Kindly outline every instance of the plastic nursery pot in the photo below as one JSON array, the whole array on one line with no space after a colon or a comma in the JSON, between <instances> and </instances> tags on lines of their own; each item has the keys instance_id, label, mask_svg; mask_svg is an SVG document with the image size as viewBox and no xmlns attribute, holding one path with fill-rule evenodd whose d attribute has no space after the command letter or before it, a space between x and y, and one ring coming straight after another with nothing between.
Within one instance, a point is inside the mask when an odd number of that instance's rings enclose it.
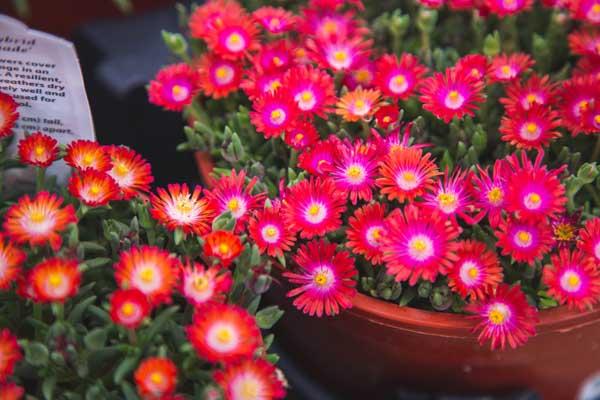
<instances>
[{"instance_id":1,"label":"plastic nursery pot","mask_svg":"<svg viewBox=\"0 0 600 400\"><path fill-rule=\"evenodd\" d=\"M356 295L352 308L333 318L307 317L293 307L291 300L285 297L285 287L275 285L268 293L268 299L286 310L285 316L276 326L275 332L283 348L300 367L326 388L340 389L346 398L381 398L399 389L450 394L472 394L503 395L525 390L535 391L544 400L562 400L575 399L585 381L600 371L600 309L583 312L562 307L541 311L536 335L525 345L515 350L491 351L488 346L480 346L472 331L475 321L464 315L431 312L408 307L402 307L361 294ZM205 182L213 180L207 175L213 164L207 155L197 155L198 168Z\"/></svg>"}]
</instances>

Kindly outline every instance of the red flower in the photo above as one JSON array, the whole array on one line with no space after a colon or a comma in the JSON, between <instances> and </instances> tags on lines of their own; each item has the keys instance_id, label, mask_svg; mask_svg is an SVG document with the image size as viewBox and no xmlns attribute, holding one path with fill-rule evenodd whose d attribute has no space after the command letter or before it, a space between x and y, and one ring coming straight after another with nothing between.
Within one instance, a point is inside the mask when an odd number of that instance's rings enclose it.
<instances>
[{"instance_id":1,"label":"red flower","mask_svg":"<svg viewBox=\"0 0 600 400\"><path fill-rule=\"evenodd\" d=\"M229 364L222 370L215 372L214 377L215 382L220 386L224 394L224 400L275 399L281 399L286 396L286 392L274 366L268 362L262 359L252 359L248 358L236 363Z\"/></svg>"},{"instance_id":2,"label":"red flower","mask_svg":"<svg viewBox=\"0 0 600 400\"><path fill-rule=\"evenodd\" d=\"M22 196L16 203L10 207L5 215L3 227L7 235L15 242L19 244L29 243L30 246L37 246L49 243L54 250L58 250L61 246L62 240L60 233L66 229L68 225L77 221L74 208L71 204L61 209L63 199L54 194L50 194L47 192L39 192L33 199L26 195Z\"/></svg>"},{"instance_id":3,"label":"red flower","mask_svg":"<svg viewBox=\"0 0 600 400\"><path fill-rule=\"evenodd\" d=\"M150 200L151 207L150 212L152 216L171 231L181 228L185 234L193 233L199 236L203 235L209 232L211 228L211 224L216 214L214 206L205 198L200 199L201 189L198 185L191 194L187 184L169 184L166 190L162 188L157 188L157 194L152 194Z\"/></svg>"},{"instance_id":4,"label":"red flower","mask_svg":"<svg viewBox=\"0 0 600 400\"><path fill-rule=\"evenodd\" d=\"M21 386L17 386L15 383L9 382L4 383L0 384L0 398L4 400L21 400L25 394L25 390Z\"/></svg>"},{"instance_id":5,"label":"red flower","mask_svg":"<svg viewBox=\"0 0 600 400\"><path fill-rule=\"evenodd\" d=\"M269 94L274 94L277 90L283 86L283 72L277 71L267 73L257 69L245 71L246 79L242 81L240 86L250 100L255 101L261 96ZM287 100L292 101L289 99L285 99Z\"/></svg>"},{"instance_id":6,"label":"red flower","mask_svg":"<svg viewBox=\"0 0 600 400\"><path fill-rule=\"evenodd\" d=\"M537 106L522 111L520 110L507 113L502 119L499 131L502 134L501 139L519 148L527 150L535 149L539 150L549 145L551 141L562 136L560 132L556 130L560 124L558 113L550 109Z\"/></svg>"},{"instance_id":7,"label":"red flower","mask_svg":"<svg viewBox=\"0 0 600 400\"><path fill-rule=\"evenodd\" d=\"M307 46L315 59L324 68L328 68L334 71L352 71L358 66L364 64L364 60L368 58L369 53L369 49L372 45L372 42L358 37L354 38L345 38L341 37L335 40L317 41L308 40Z\"/></svg>"},{"instance_id":8,"label":"red flower","mask_svg":"<svg viewBox=\"0 0 600 400\"><path fill-rule=\"evenodd\" d=\"M340 190L348 194L353 205L357 203L359 199L368 202L373 198L372 190L375 183L375 177L377 170L378 153L376 145L363 143L358 141L353 144L349 143L345 143L338 146L336 157L333 165L331 168L330 175Z\"/></svg>"},{"instance_id":9,"label":"red flower","mask_svg":"<svg viewBox=\"0 0 600 400\"><path fill-rule=\"evenodd\" d=\"M507 188L506 187L506 178L503 170L506 164L504 160L496 160L493 167L493 172L491 177L487 169L483 169L477 165L479 175L473 175L474 190L475 198L475 206L488 214L488 219L489 223L492 227L496 227L500 222L502 217L502 213L505 209Z\"/></svg>"},{"instance_id":10,"label":"red flower","mask_svg":"<svg viewBox=\"0 0 600 400\"><path fill-rule=\"evenodd\" d=\"M116 182L121 190L121 195L124 200L128 200L136 196L140 193L144 193L150 191L150 185L154 179L151 172L151 167L149 163L133 150L123 146L116 146L113 145L104 147L111 158L112 164L112 168L108 173Z\"/></svg>"},{"instance_id":11,"label":"red flower","mask_svg":"<svg viewBox=\"0 0 600 400\"><path fill-rule=\"evenodd\" d=\"M404 52L399 60L395 55L386 54L379 58L376 63L376 67L375 84L385 96L389 96L396 99L408 99L419 85L423 75L427 72L427 68L419 62L418 58L411 54Z\"/></svg>"},{"instance_id":12,"label":"red flower","mask_svg":"<svg viewBox=\"0 0 600 400\"><path fill-rule=\"evenodd\" d=\"M548 171L546 165L542 166L543 152L539 152L534 163L527 158L527 154L523 151L520 162L516 155L509 156L507 160L512 170L508 173L507 185L508 189L507 198L507 210L518 214L519 218L538 221L548 218L554 219L564 211L567 200L565 193L565 188L558 177L567 166Z\"/></svg>"},{"instance_id":13,"label":"red flower","mask_svg":"<svg viewBox=\"0 0 600 400\"><path fill-rule=\"evenodd\" d=\"M111 201L119 198L119 187L113 178L106 173L91 169L88 169L71 175L68 185L69 193L86 205L94 207L106 205Z\"/></svg>"},{"instance_id":14,"label":"red flower","mask_svg":"<svg viewBox=\"0 0 600 400\"><path fill-rule=\"evenodd\" d=\"M343 95L339 100L337 104L336 114L340 115L345 121L352 122L370 118L378 109L381 101L381 94L378 90L358 88Z\"/></svg>"},{"instance_id":15,"label":"red flower","mask_svg":"<svg viewBox=\"0 0 600 400\"><path fill-rule=\"evenodd\" d=\"M110 314L111 318L115 324L121 325L129 329L136 329L151 312L151 306L145 294L138 289L132 288L133 289L116 290L112 295L110 301Z\"/></svg>"},{"instance_id":16,"label":"red flower","mask_svg":"<svg viewBox=\"0 0 600 400\"><path fill-rule=\"evenodd\" d=\"M11 96L5 93L0 92L0 138L8 137L13 134L13 127L19 116L19 114L17 111L18 105Z\"/></svg>"},{"instance_id":17,"label":"red flower","mask_svg":"<svg viewBox=\"0 0 600 400\"><path fill-rule=\"evenodd\" d=\"M484 55L480 54L471 54L463 57L458 60L455 66L455 70L460 74L464 74L469 75L475 78L483 80L486 74L488 66L488 60Z\"/></svg>"},{"instance_id":18,"label":"red flower","mask_svg":"<svg viewBox=\"0 0 600 400\"><path fill-rule=\"evenodd\" d=\"M295 67L296 61L291 42L285 39L281 39L262 45L258 53L253 56L252 59L253 66L259 71L266 73L284 72L289 70L293 67Z\"/></svg>"},{"instance_id":19,"label":"red flower","mask_svg":"<svg viewBox=\"0 0 600 400\"><path fill-rule=\"evenodd\" d=\"M11 285L20 275L23 262L26 260L27 256L25 252L14 246L12 242L6 239L4 235L0 233L0 290L7 290Z\"/></svg>"},{"instance_id":20,"label":"red flower","mask_svg":"<svg viewBox=\"0 0 600 400\"><path fill-rule=\"evenodd\" d=\"M595 130L590 128L586 123L585 116L586 112L593 108L595 104L600 101L600 88L595 77L587 75L573 78L563 82L559 93L561 121L562 125L571 131L574 137L581 132L585 133L589 133Z\"/></svg>"},{"instance_id":21,"label":"red flower","mask_svg":"<svg viewBox=\"0 0 600 400\"><path fill-rule=\"evenodd\" d=\"M593 25L600 25L600 0L572 0L567 3L571 13L571 17L575 19L589 23Z\"/></svg>"},{"instance_id":22,"label":"red flower","mask_svg":"<svg viewBox=\"0 0 600 400\"><path fill-rule=\"evenodd\" d=\"M533 73L524 84L517 80L515 80L508 85L506 89L506 93L507 97L500 98L500 101L509 113L516 113L523 110L529 110L537 106L548 106L552 104L556 95L557 89L557 84L550 81L550 77L547 75L541 77Z\"/></svg>"},{"instance_id":23,"label":"red flower","mask_svg":"<svg viewBox=\"0 0 600 400\"><path fill-rule=\"evenodd\" d=\"M247 55L251 52L258 49L260 45L257 37L259 33L252 18L244 12L240 13L222 15L218 24L214 24L213 28L207 32L205 39L209 49L224 58L231 59L240 59Z\"/></svg>"},{"instance_id":24,"label":"red flower","mask_svg":"<svg viewBox=\"0 0 600 400\"><path fill-rule=\"evenodd\" d=\"M17 363L22 359L22 355L20 349L17 339L7 328L0 330L0 382L5 382L7 378L13 374L15 365Z\"/></svg>"},{"instance_id":25,"label":"red flower","mask_svg":"<svg viewBox=\"0 0 600 400\"><path fill-rule=\"evenodd\" d=\"M330 316L340 313L340 308L344 309L352 307L352 299L356 293L356 282L353 278L358 274L353 260L347 251L336 251L336 245L319 239L308 242L306 245L301 246L293 258L298 267L297 272L284 272L283 274L291 283L299 286L288 292L287 297L296 297L293 303L298 309L310 315L320 317L324 314Z\"/></svg>"},{"instance_id":26,"label":"red flower","mask_svg":"<svg viewBox=\"0 0 600 400\"><path fill-rule=\"evenodd\" d=\"M482 93L484 85L481 79L474 78L471 74L467 75L460 73L453 69L447 69L445 74L437 73L425 80L422 85L420 100L423 104L423 108L433 113L436 117L441 119L448 123L455 117L461 119L466 115L473 116L477 106L476 103L480 103L484 101L484 97Z\"/></svg>"},{"instance_id":27,"label":"red flower","mask_svg":"<svg viewBox=\"0 0 600 400\"><path fill-rule=\"evenodd\" d=\"M316 236L321 236L337 229L342 225L341 216L345 209L345 197L344 193L339 191L332 179L328 178L325 179L312 177L308 180L302 180L290 188L283 202L283 213L289 226L294 230L299 232L302 238L312 238Z\"/></svg>"},{"instance_id":28,"label":"red flower","mask_svg":"<svg viewBox=\"0 0 600 400\"><path fill-rule=\"evenodd\" d=\"M242 248L240 238L232 233L227 231L213 231L205 237L204 251L206 256L218 258L225 268L230 265L232 261L236 259L240 255Z\"/></svg>"},{"instance_id":29,"label":"red flower","mask_svg":"<svg viewBox=\"0 0 600 400\"><path fill-rule=\"evenodd\" d=\"M70 166L79 170L93 169L98 171L105 172L111 169L112 165L110 157L105 151L101 145L94 141L86 140L75 140L68 145L66 149L66 154L63 160Z\"/></svg>"},{"instance_id":30,"label":"red flower","mask_svg":"<svg viewBox=\"0 0 600 400\"><path fill-rule=\"evenodd\" d=\"M485 243L474 241L466 240L458 242L455 254L457 259L448 272L448 284L451 289L456 292L464 299L469 295L472 300L479 299L483 299L486 293L491 291L501 283L503 279L502 267L495 252L487 248Z\"/></svg>"},{"instance_id":31,"label":"red flower","mask_svg":"<svg viewBox=\"0 0 600 400\"><path fill-rule=\"evenodd\" d=\"M186 327L187 337L201 358L209 362L218 362L229 363L241 359L252 356L261 343L261 334L253 316L244 309L235 305L210 302L201 305L196 308L192 324Z\"/></svg>"},{"instance_id":32,"label":"red flower","mask_svg":"<svg viewBox=\"0 0 600 400\"><path fill-rule=\"evenodd\" d=\"M287 90L279 89L272 93L266 93L261 95L253 101L253 110L250 114L251 121L257 131L262 133L268 139L272 137L279 137L281 134L290 130L298 116L299 111L296 103Z\"/></svg>"},{"instance_id":33,"label":"red flower","mask_svg":"<svg viewBox=\"0 0 600 400\"><path fill-rule=\"evenodd\" d=\"M489 9L491 13L498 15L499 17L503 17L517 14L524 11L529 10L532 6L534 2L533 0L486 0L485 4L486 4Z\"/></svg>"},{"instance_id":34,"label":"red flower","mask_svg":"<svg viewBox=\"0 0 600 400\"><path fill-rule=\"evenodd\" d=\"M245 11L236 0L209 0L202 5L195 8L189 19L189 27L191 36L200 39L206 39L222 26L223 20L227 16L234 16L244 14Z\"/></svg>"},{"instance_id":35,"label":"red flower","mask_svg":"<svg viewBox=\"0 0 600 400\"><path fill-rule=\"evenodd\" d=\"M564 248L559 250L559 253L551 256L551 264L545 266L543 273L543 282L549 288L548 294L553 297L561 304L567 304L572 308L577 308L582 311L586 309L590 309L600 301L600 273L595 262L595 259L584 253L577 250L571 251L568 249Z\"/></svg>"},{"instance_id":36,"label":"red flower","mask_svg":"<svg viewBox=\"0 0 600 400\"><path fill-rule=\"evenodd\" d=\"M219 266L214 266L207 268L202 264L194 262L195 263L189 263L183 268L182 273L181 292L192 305L197 306L212 301L216 301L220 302L224 300L231 287L233 282L231 273Z\"/></svg>"},{"instance_id":37,"label":"red flower","mask_svg":"<svg viewBox=\"0 0 600 400\"><path fill-rule=\"evenodd\" d=\"M20 140L18 144L18 151L21 162L30 165L45 168L51 165L58 158L58 142L53 138L40 132L36 132Z\"/></svg>"},{"instance_id":38,"label":"red flower","mask_svg":"<svg viewBox=\"0 0 600 400\"><path fill-rule=\"evenodd\" d=\"M41 262L32 269L28 277L31 283L34 295L35 302L58 302L63 303L68 299L76 295L78 291L81 279L81 275L78 268L78 262L75 260L67 260L59 258L52 258Z\"/></svg>"},{"instance_id":39,"label":"red flower","mask_svg":"<svg viewBox=\"0 0 600 400\"><path fill-rule=\"evenodd\" d=\"M569 34L568 37L569 46L572 53L581 56L596 57L600 56L600 33L596 30L580 29Z\"/></svg>"},{"instance_id":40,"label":"red flower","mask_svg":"<svg viewBox=\"0 0 600 400\"><path fill-rule=\"evenodd\" d=\"M376 265L381 264L383 254L381 249L383 237L387 235L384 219L386 209L385 205L377 203L372 203L357 209L349 220L348 224L348 228L346 232L347 238L346 246L350 248L354 254L359 254L364 256L371 264Z\"/></svg>"},{"instance_id":41,"label":"red flower","mask_svg":"<svg viewBox=\"0 0 600 400\"><path fill-rule=\"evenodd\" d=\"M319 116L325 118L326 113L331 111L331 107L336 101L333 79L325 71L309 66L301 66L288 70L284 77L283 85L286 89L288 94L295 100L297 107L302 115L310 118L314 114Z\"/></svg>"},{"instance_id":42,"label":"red flower","mask_svg":"<svg viewBox=\"0 0 600 400\"><path fill-rule=\"evenodd\" d=\"M115 272L115 278L119 287L126 289L133 288L139 290L147 296L151 304L156 305L163 303L170 303L172 291L177 281L179 262L176 258L171 256L168 251L152 246L143 246L139 247L134 247L129 250L121 252L119 260L114 266Z\"/></svg>"},{"instance_id":43,"label":"red flower","mask_svg":"<svg viewBox=\"0 0 600 400\"><path fill-rule=\"evenodd\" d=\"M474 223L473 219L466 213L470 207L471 201L469 192L470 186L470 172L464 171L457 167L451 175L447 169L442 179L439 179L429 193L424 196L424 203L426 206L439 211L441 215L450 218L454 223L459 215L469 223Z\"/></svg>"},{"instance_id":44,"label":"red flower","mask_svg":"<svg viewBox=\"0 0 600 400\"><path fill-rule=\"evenodd\" d=\"M380 165L379 174L382 176L376 180L377 185L381 188L381 194L387 195L388 199L391 200L397 199L400 203L406 200L411 200L418 196L433 188L434 184L434 178L440 174L435 162L431 159L431 154L427 153L425 155L421 149L408 147L391 152Z\"/></svg>"},{"instance_id":45,"label":"red flower","mask_svg":"<svg viewBox=\"0 0 600 400\"><path fill-rule=\"evenodd\" d=\"M307 171L310 175L323 176L330 170L336 156L337 148L341 142L339 138L334 135L330 135L327 139L318 141L309 149L302 152L298 158L298 166Z\"/></svg>"},{"instance_id":46,"label":"red flower","mask_svg":"<svg viewBox=\"0 0 600 400\"><path fill-rule=\"evenodd\" d=\"M356 16L354 11L336 11L332 8L322 9L310 5L302 10L303 14L302 24L300 24L299 29L302 34L307 37L314 37L317 41L324 42L339 41L349 39L357 40L370 32L364 25L364 21Z\"/></svg>"},{"instance_id":47,"label":"red flower","mask_svg":"<svg viewBox=\"0 0 600 400\"><path fill-rule=\"evenodd\" d=\"M267 31L272 34L279 34L294 30L295 25L299 22L299 18L290 12L280 7L275 8L275 7L264 6L255 10L252 15L257 22Z\"/></svg>"},{"instance_id":48,"label":"red flower","mask_svg":"<svg viewBox=\"0 0 600 400\"><path fill-rule=\"evenodd\" d=\"M310 122L304 121L300 121L295 123L291 129L287 132L284 139L287 144L297 150L301 150L306 148L314 144L319 138L319 134L316 128Z\"/></svg>"},{"instance_id":49,"label":"red flower","mask_svg":"<svg viewBox=\"0 0 600 400\"><path fill-rule=\"evenodd\" d=\"M261 253L266 253L270 256L275 257L282 257L285 252L289 251L296 241L296 233L291 227L287 225L281 211L280 203L277 202L271 207L255 212L249 223L248 230L249 234L252 239L258 246Z\"/></svg>"},{"instance_id":50,"label":"red flower","mask_svg":"<svg viewBox=\"0 0 600 400\"><path fill-rule=\"evenodd\" d=\"M538 313L535 307L529 305L526 298L519 285L511 287L505 284L501 284L494 290L488 293L488 297L477 303L468 305L467 311L477 314L476 318L481 320L474 330L479 331L479 340L481 344L490 339L492 350L499 349L504 349L507 343L513 349L526 343L530 336L534 336L536 332L535 326L538 321Z\"/></svg>"},{"instance_id":51,"label":"red flower","mask_svg":"<svg viewBox=\"0 0 600 400\"><path fill-rule=\"evenodd\" d=\"M186 106L191 104L199 89L198 85L199 79L198 72L191 68L188 64L182 63L165 67L158 72L154 80L150 82L148 90L150 103L163 107L168 110L175 111L180 111Z\"/></svg>"},{"instance_id":52,"label":"red flower","mask_svg":"<svg viewBox=\"0 0 600 400\"><path fill-rule=\"evenodd\" d=\"M144 359L134 373L134 378L138 392L142 398L146 400L163 399L174 393L177 383L177 367L170 359L159 357L152 357Z\"/></svg>"},{"instance_id":53,"label":"red flower","mask_svg":"<svg viewBox=\"0 0 600 400\"><path fill-rule=\"evenodd\" d=\"M454 241L459 235L455 225L448 222L439 212L408 205L404 210L398 209L389 216L386 221L386 234L383 238L381 248L388 273L395 276L396 281L408 281L411 286L415 285L420 278L434 282L439 273L445 273L456 259L455 251L457 246Z\"/></svg>"},{"instance_id":54,"label":"red flower","mask_svg":"<svg viewBox=\"0 0 600 400\"><path fill-rule=\"evenodd\" d=\"M523 262L532 265L534 261L542 259L551 249L553 242L552 233L549 224L542 219L538 221L534 220L528 221L519 220L511 218L501 222L498 229L495 233L498 240L497 245L501 250L501 254L505 256L511 256L516 262Z\"/></svg>"},{"instance_id":55,"label":"red flower","mask_svg":"<svg viewBox=\"0 0 600 400\"><path fill-rule=\"evenodd\" d=\"M527 54L521 53L514 53L509 55L502 54L493 58L488 69L488 79L492 82L509 82L515 80L521 76L524 72L529 70L536 62ZM524 1L522 0L514 0L517 1Z\"/></svg>"},{"instance_id":56,"label":"red flower","mask_svg":"<svg viewBox=\"0 0 600 400\"><path fill-rule=\"evenodd\" d=\"M238 63L224 59L209 53L205 53L200 59L198 63L198 84L201 91L206 95L217 99L225 97L231 93L237 91L240 86L243 72L241 67Z\"/></svg>"},{"instance_id":57,"label":"red flower","mask_svg":"<svg viewBox=\"0 0 600 400\"><path fill-rule=\"evenodd\" d=\"M382 129L387 130L390 126L394 126L399 122L400 114L398 107L394 105L384 105L375 113L375 117L377 125Z\"/></svg>"},{"instance_id":58,"label":"red flower","mask_svg":"<svg viewBox=\"0 0 600 400\"><path fill-rule=\"evenodd\" d=\"M363 59L360 64L355 67L350 71L346 74L343 82L345 86L347 86L349 90L354 90L359 87L365 88L366 89L373 88L374 84L373 86L376 71L375 70L375 64L367 59Z\"/></svg>"},{"instance_id":59,"label":"red flower","mask_svg":"<svg viewBox=\"0 0 600 400\"><path fill-rule=\"evenodd\" d=\"M579 239L577 242L577 247L581 250L585 252L589 256L594 257L597 264L600 264L600 218L595 217L586 221L582 229L580 230Z\"/></svg>"}]
</instances>

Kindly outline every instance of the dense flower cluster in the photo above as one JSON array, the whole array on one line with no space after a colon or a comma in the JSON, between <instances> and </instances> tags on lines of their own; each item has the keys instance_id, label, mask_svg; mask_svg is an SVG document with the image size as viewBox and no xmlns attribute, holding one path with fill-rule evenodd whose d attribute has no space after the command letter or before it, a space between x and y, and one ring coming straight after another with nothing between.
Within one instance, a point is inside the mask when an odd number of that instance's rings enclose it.
<instances>
[{"instance_id":1,"label":"dense flower cluster","mask_svg":"<svg viewBox=\"0 0 600 400\"><path fill-rule=\"evenodd\" d=\"M493 349L523 345L535 332L539 309L564 304L584 310L599 302L600 221L588 203L580 211L582 186L593 193L594 207L600 206L593 183L598 173L594 164L583 164L571 155L569 144L588 155L591 136L600 134L600 38L595 27L600 21L600 3L576 0L565 2L501 1L421 0L414 30L397 14L380 16L372 25L357 16L361 2L310 1L296 12L265 6L249 14L236 1L212 0L194 10L189 22L190 36L207 47L190 65L200 74L195 86L199 93L188 108L196 121L187 133L189 148L207 150L243 171L223 174L206 194L220 212L229 211L236 221L236 233L246 229L259 251L272 257L284 268L295 307L311 315L333 315L350 306L357 289L388 300L423 307L423 297L431 301L424 307L476 314L480 341L490 341ZM574 71L552 65L551 44L534 41L533 55L524 52L515 23L517 15L535 7L555 8L549 24L569 39L564 48L579 58ZM439 8L446 6L453 10L473 10L473 24L501 20L503 40L492 32L478 38L483 48L443 49L454 39L446 36L435 50L431 44ZM223 248L207 239L210 254L226 256L234 244L222 238ZM173 65L158 74L153 84L174 85L166 73ZM392 277L402 290L390 290L379 277ZM565 13L583 26L569 33ZM154 101L161 92L150 86L150 99L161 106L171 98ZM255 187L265 188L271 198L248 192ZM222 110L225 117L206 115L206 110ZM241 181L248 181L249 190L242 190ZM599 146L591 157L598 160Z\"/></svg>"}]
</instances>

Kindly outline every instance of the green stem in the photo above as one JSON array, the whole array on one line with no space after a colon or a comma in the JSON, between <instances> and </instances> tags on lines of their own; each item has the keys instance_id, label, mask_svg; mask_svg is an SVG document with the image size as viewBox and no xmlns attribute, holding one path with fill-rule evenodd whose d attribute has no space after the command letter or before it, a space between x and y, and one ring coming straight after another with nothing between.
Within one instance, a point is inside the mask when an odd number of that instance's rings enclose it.
<instances>
[{"instance_id":1,"label":"green stem","mask_svg":"<svg viewBox=\"0 0 600 400\"><path fill-rule=\"evenodd\" d=\"M56 320L62 322L64 319L64 304L62 303L54 303L53 305L53 309L55 316Z\"/></svg>"},{"instance_id":2,"label":"green stem","mask_svg":"<svg viewBox=\"0 0 600 400\"><path fill-rule=\"evenodd\" d=\"M135 330L133 329L128 329L128 337L129 341L132 346L136 346L137 344L137 335Z\"/></svg>"},{"instance_id":3,"label":"green stem","mask_svg":"<svg viewBox=\"0 0 600 400\"><path fill-rule=\"evenodd\" d=\"M45 189L45 175L46 169L42 167L35 167L36 171L36 191L39 192Z\"/></svg>"}]
</instances>

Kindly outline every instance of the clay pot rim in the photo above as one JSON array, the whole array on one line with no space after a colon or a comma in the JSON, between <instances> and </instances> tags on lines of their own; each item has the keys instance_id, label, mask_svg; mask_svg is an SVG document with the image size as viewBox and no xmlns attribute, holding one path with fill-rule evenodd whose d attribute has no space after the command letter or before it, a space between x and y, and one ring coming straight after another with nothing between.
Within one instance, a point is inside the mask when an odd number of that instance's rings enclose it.
<instances>
[{"instance_id":1,"label":"clay pot rim","mask_svg":"<svg viewBox=\"0 0 600 400\"><path fill-rule=\"evenodd\" d=\"M393 303L374 298L358 292L353 300L353 308L343 311L377 324L384 325L390 328L434 336L459 338L474 341L473 329L478 321L472 317L461 314L428 311L410 307L401 307ZM600 307L593 310L580 311L575 309L570 309L566 306L562 306L538 312L540 320L537 326L537 335L553 332L565 332L582 327L600 320ZM213 181L209 174L214 164L209 154L197 151L195 153L198 170L202 178L210 185Z\"/></svg>"}]
</instances>

